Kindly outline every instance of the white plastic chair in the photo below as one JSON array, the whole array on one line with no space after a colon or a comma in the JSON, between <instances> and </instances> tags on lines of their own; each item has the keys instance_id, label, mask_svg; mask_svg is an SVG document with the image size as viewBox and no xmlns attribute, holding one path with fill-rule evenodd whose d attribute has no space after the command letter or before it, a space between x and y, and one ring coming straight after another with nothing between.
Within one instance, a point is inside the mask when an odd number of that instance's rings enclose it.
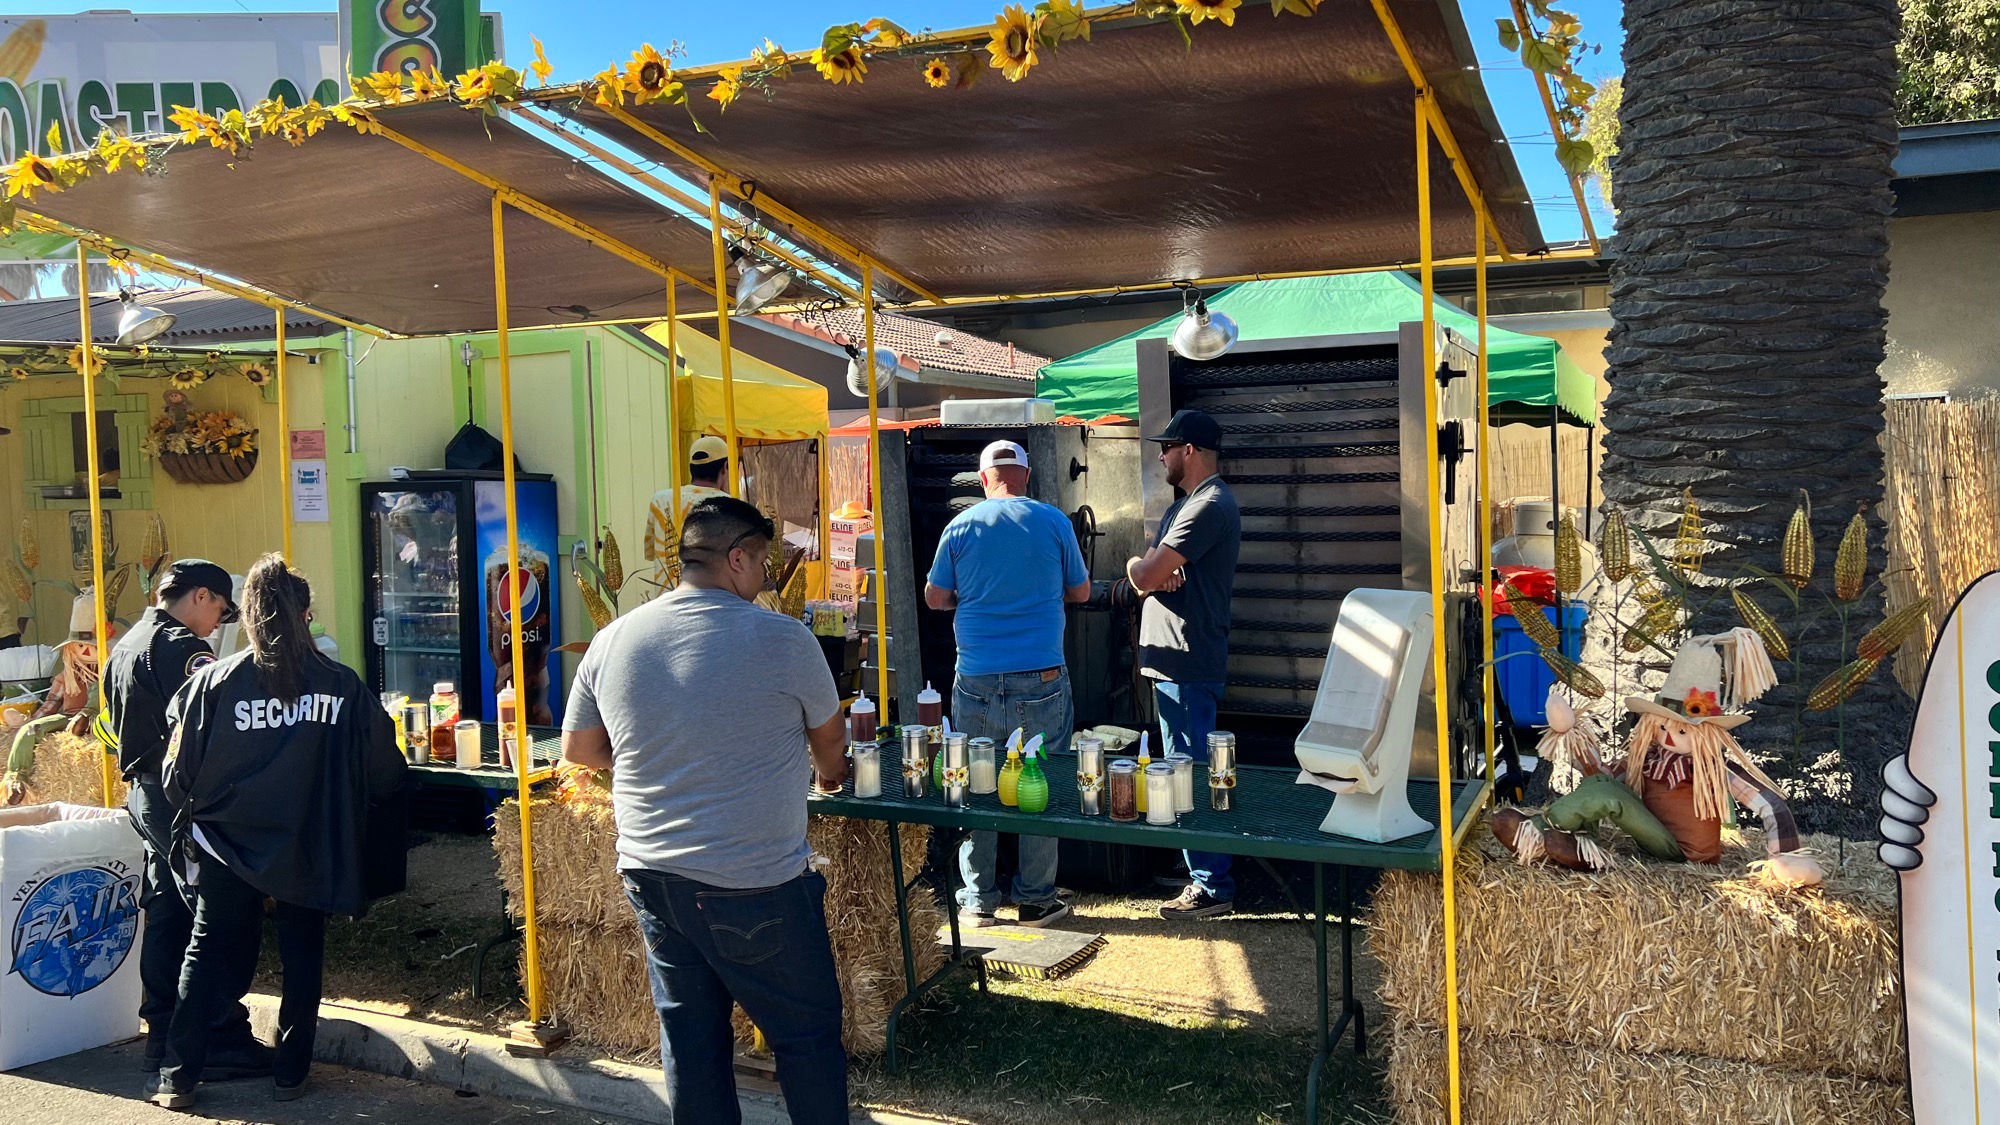
<instances>
[{"instance_id":1,"label":"white plastic chair","mask_svg":"<svg viewBox=\"0 0 2000 1125\"><path fill-rule=\"evenodd\" d=\"M1426 592L1362 588L1348 593L1341 605L1309 722L1295 743L1295 754L1302 768L1297 783L1319 785L1338 795L1320 828L1325 832L1378 843L1401 839L1431 830L1433 824L1416 813L1409 803L1407 786L1417 706L1432 643L1430 596Z\"/></svg>"}]
</instances>

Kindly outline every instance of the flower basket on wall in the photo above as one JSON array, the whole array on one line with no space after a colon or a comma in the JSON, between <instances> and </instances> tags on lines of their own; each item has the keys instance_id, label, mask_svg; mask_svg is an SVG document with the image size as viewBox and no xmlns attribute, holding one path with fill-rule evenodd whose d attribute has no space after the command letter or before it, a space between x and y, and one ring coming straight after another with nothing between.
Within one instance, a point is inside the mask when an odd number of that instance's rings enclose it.
<instances>
[{"instance_id":1,"label":"flower basket on wall","mask_svg":"<svg viewBox=\"0 0 2000 1125\"><path fill-rule=\"evenodd\" d=\"M188 484L227 484L239 482L247 478L256 465L258 458L254 451L242 457L213 453L172 453L163 451L158 456L162 468L173 480Z\"/></svg>"}]
</instances>

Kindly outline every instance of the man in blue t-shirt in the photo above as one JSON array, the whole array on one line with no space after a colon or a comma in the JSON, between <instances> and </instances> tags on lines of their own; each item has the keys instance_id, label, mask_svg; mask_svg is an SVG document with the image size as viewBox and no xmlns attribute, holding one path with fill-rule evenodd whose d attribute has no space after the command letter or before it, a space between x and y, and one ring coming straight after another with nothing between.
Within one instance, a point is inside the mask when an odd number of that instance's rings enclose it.
<instances>
[{"instance_id":1,"label":"man in blue t-shirt","mask_svg":"<svg viewBox=\"0 0 2000 1125\"><path fill-rule=\"evenodd\" d=\"M1075 717L1063 652L1064 604L1088 601L1091 585L1073 528L1058 509L1027 497L1027 453L1017 442L995 441L980 454L980 478L987 498L954 518L942 534L924 594L932 610L954 610L957 659L951 716L954 728L1003 742L1019 726L1027 739L1042 733L1046 753L1066 751ZM1044 926L1069 914L1069 906L1056 896L1057 840L1022 835L1013 893L1022 926ZM964 885L959 892L961 925L993 926L1000 897L995 874L996 833L976 830L962 845L960 862Z\"/></svg>"}]
</instances>

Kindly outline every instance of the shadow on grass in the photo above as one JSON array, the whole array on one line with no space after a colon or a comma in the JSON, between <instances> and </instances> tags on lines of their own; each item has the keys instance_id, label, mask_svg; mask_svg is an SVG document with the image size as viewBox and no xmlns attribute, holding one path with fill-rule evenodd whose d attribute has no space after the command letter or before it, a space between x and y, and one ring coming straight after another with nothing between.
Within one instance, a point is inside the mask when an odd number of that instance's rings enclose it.
<instances>
[{"instance_id":1,"label":"shadow on grass","mask_svg":"<svg viewBox=\"0 0 2000 1125\"><path fill-rule=\"evenodd\" d=\"M1305 1119L1305 1084L1314 1049L1310 1036L1276 1035L1232 1019L1191 1028L1176 1028L1111 1010L1065 1002L1059 985L994 980L992 995L979 996L968 978L956 978L927 997L924 1010L906 1015L902 1028L901 1070L891 1075L882 1059L856 1066L854 1094L861 1103L970 1121L1026 1125L1087 1119L1097 1125L1122 1123L1299 1122ZM1322 1121L1371 1125L1389 1120L1377 1060L1355 1057L1350 1037L1333 1051L1322 1084Z\"/></svg>"}]
</instances>

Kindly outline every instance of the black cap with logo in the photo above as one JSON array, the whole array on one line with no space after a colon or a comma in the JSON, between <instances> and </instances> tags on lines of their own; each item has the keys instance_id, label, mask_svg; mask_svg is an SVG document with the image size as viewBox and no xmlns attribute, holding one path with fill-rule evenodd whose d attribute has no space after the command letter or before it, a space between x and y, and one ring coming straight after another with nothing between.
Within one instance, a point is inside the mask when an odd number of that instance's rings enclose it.
<instances>
[{"instance_id":1,"label":"black cap with logo","mask_svg":"<svg viewBox=\"0 0 2000 1125\"><path fill-rule=\"evenodd\" d=\"M227 608L223 618L224 623L235 621L238 616L238 609L233 600L231 576L219 565L207 560L190 558L175 561L169 565L160 580L159 589L161 598L170 598L199 589L208 589L221 599Z\"/></svg>"},{"instance_id":2,"label":"black cap with logo","mask_svg":"<svg viewBox=\"0 0 2000 1125\"><path fill-rule=\"evenodd\" d=\"M1223 435L1220 425L1210 416L1200 410L1184 409L1174 414L1165 428L1160 434L1148 437L1148 441L1167 443L1183 443L1218 452L1223 449Z\"/></svg>"}]
</instances>

